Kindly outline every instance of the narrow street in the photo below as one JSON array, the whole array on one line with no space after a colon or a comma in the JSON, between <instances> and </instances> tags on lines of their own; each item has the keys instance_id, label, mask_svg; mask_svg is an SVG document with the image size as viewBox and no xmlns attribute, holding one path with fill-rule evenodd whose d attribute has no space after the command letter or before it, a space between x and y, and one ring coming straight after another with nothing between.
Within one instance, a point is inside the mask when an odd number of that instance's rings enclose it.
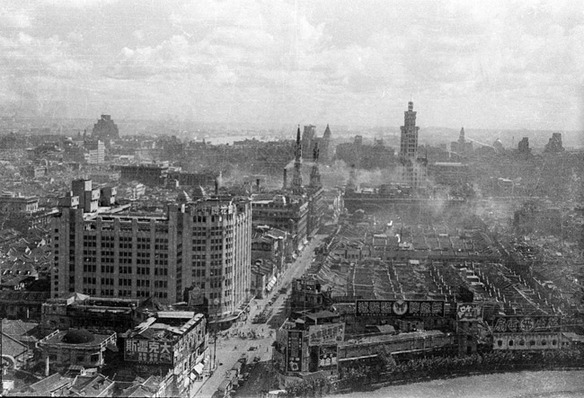
<instances>
[{"instance_id":1,"label":"narrow street","mask_svg":"<svg viewBox=\"0 0 584 398\"><path fill-rule=\"evenodd\" d=\"M258 366L264 369L269 369L271 357L271 345L275 338L275 333L284 320L285 303L286 295L278 292L283 287L290 287L293 279L301 276L310 265L314 257L314 249L319 246L322 241L327 235L316 235L306 246L300 255L285 271L274 288L265 298L252 300L250 304L250 312L245 322L239 322L221 334L228 337L221 337L218 333L216 342L217 362L217 368L211 376L196 384L191 396L198 397L212 397L226 377L229 371L239 359L245 356L248 364L249 369L254 362L254 358L259 357ZM257 390L258 394L265 382L257 378L249 380L244 389L246 396L255 396L251 392ZM252 319L264 309L271 307L272 314L265 324L252 324ZM240 334L254 333L257 338L240 338ZM213 338L209 338L210 353L214 352ZM273 298L274 302L270 307L269 303Z\"/></svg>"}]
</instances>

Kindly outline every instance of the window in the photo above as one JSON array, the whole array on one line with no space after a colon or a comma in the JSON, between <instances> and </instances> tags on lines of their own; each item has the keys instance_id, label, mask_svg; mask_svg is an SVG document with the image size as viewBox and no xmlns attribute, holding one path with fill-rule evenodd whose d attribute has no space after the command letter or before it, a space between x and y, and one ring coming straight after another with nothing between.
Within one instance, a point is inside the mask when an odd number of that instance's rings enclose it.
<instances>
[{"instance_id":1,"label":"window","mask_svg":"<svg viewBox=\"0 0 584 398\"><path fill-rule=\"evenodd\" d=\"M140 287L150 287L150 281L148 280L137 280L137 286Z\"/></svg>"},{"instance_id":2,"label":"window","mask_svg":"<svg viewBox=\"0 0 584 398\"><path fill-rule=\"evenodd\" d=\"M497 343L498 347L502 347L503 343L502 340L498 340ZM307 298L306 296L305 298Z\"/></svg>"}]
</instances>

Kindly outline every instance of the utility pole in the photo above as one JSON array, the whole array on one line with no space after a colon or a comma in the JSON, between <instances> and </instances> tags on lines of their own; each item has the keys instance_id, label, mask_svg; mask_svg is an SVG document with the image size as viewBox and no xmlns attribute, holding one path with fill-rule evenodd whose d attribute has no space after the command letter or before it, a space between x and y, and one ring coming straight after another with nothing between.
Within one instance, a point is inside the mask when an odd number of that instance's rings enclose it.
<instances>
[{"instance_id":1,"label":"utility pole","mask_svg":"<svg viewBox=\"0 0 584 398\"><path fill-rule=\"evenodd\" d=\"M212 371L214 371L215 370L217 366L216 357L216 353L217 335L217 331L214 331L213 335L214 337L214 349L213 354Z\"/></svg>"}]
</instances>

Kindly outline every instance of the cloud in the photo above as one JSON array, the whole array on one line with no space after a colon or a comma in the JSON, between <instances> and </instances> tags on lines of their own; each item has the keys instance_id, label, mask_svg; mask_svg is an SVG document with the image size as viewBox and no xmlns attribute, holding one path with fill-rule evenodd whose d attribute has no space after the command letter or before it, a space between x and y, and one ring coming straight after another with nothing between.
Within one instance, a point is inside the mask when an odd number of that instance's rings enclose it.
<instances>
[{"instance_id":1,"label":"cloud","mask_svg":"<svg viewBox=\"0 0 584 398\"><path fill-rule=\"evenodd\" d=\"M31 27L32 23L32 19L27 10L21 9L17 9L9 8L5 6L0 6L0 30L21 29L25 29Z\"/></svg>"},{"instance_id":2,"label":"cloud","mask_svg":"<svg viewBox=\"0 0 584 398\"><path fill-rule=\"evenodd\" d=\"M63 8L67 8L67 7L80 9L90 7L102 6L117 2L119 0L41 0L41 2L54 7Z\"/></svg>"},{"instance_id":3,"label":"cloud","mask_svg":"<svg viewBox=\"0 0 584 398\"><path fill-rule=\"evenodd\" d=\"M35 114L46 114L47 109L54 109L55 105L62 106L67 97L62 91L66 86L70 87L79 86L79 80L87 69L87 65L71 57L68 52L68 46L57 37L39 38L21 32L16 35L9 37L0 36L0 70L4 71L5 81L0 86L0 110L7 109L17 109L21 112Z\"/></svg>"},{"instance_id":4,"label":"cloud","mask_svg":"<svg viewBox=\"0 0 584 398\"><path fill-rule=\"evenodd\" d=\"M36 82L47 92L56 87L50 98L61 96L64 90L83 99L70 98L69 110L83 102L97 114L103 101L131 113L156 114L186 108L196 101L204 110L203 117L222 119L222 112L251 121L261 118L346 124L372 123L399 126L404 105L412 95L420 112L420 124L457 126L461 120L478 127L579 128L584 78L584 12L579 1L512 2L489 0L471 4L464 0L429 2L394 1L389 8L384 0L357 2L349 0L240 0L175 0L164 2L74 0L29 2L25 7L15 0L7 0L0 8L0 69L14 82L0 89L0 103L25 103Z\"/></svg>"}]
</instances>

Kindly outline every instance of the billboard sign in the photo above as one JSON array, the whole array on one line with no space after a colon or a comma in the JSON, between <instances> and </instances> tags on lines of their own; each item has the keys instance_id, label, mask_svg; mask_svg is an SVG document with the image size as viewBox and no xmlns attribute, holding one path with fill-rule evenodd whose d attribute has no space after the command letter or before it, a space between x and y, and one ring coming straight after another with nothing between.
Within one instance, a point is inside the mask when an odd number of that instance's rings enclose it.
<instances>
[{"instance_id":1,"label":"billboard sign","mask_svg":"<svg viewBox=\"0 0 584 398\"><path fill-rule=\"evenodd\" d=\"M419 316L423 317L430 316L444 316L444 301L424 300L356 300L355 316Z\"/></svg>"},{"instance_id":2,"label":"billboard sign","mask_svg":"<svg viewBox=\"0 0 584 398\"><path fill-rule=\"evenodd\" d=\"M477 303L457 303L457 320L462 321L477 321L482 319L482 305Z\"/></svg>"},{"instance_id":3,"label":"billboard sign","mask_svg":"<svg viewBox=\"0 0 584 398\"><path fill-rule=\"evenodd\" d=\"M560 319L556 316L507 316L495 318L493 325L493 333L512 333L521 332L525 333L547 331L558 331L560 326Z\"/></svg>"},{"instance_id":4,"label":"billboard sign","mask_svg":"<svg viewBox=\"0 0 584 398\"><path fill-rule=\"evenodd\" d=\"M562 337L562 333L545 332L541 333L537 332L531 333L510 333L494 334L493 339L493 350L511 350L515 351L530 350L552 350L561 349L563 340Z\"/></svg>"},{"instance_id":5,"label":"billboard sign","mask_svg":"<svg viewBox=\"0 0 584 398\"><path fill-rule=\"evenodd\" d=\"M163 363L168 364L172 364L172 346L170 342L155 341L140 339L128 339L125 343L124 358L128 361L147 363L159 364Z\"/></svg>"},{"instance_id":6,"label":"billboard sign","mask_svg":"<svg viewBox=\"0 0 584 398\"><path fill-rule=\"evenodd\" d=\"M324 369L335 368L337 365L337 345L333 346L323 346L319 347L319 366L318 364L319 369Z\"/></svg>"},{"instance_id":7,"label":"billboard sign","mask_svg":"<svg viewBox=\"0 0 584 398\"><path fill-rule=\"evenodd\" d=\"M288 371L297 372L301 371L302 359L302 337L303 332L299 331L288 331L287 358L287 367Z\"/></svg>"},{"instance_id":8,"label":"billboard sign","mask_svg":"<svg viewBox=\"0 0 584 398\"><path fill-rule=\"evenodd\" d=\"M318 325L310 326L308 333L308 342L309 346L324 345L332 345L344 341L345 323L334 323L330 324Z\"/></svg>"}]
</instances>

